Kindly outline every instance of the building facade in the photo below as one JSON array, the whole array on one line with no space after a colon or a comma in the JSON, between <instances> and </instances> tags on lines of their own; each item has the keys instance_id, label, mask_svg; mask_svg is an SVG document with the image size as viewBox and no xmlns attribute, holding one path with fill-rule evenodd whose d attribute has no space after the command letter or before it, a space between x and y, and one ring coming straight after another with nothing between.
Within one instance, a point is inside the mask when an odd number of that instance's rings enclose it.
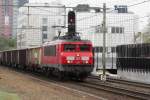
<instances>
[{"instance_id":1,"label":"building facade","mask_svg":"<svg viewBox=\"0 0 150 100\"><path fill-rule=\"evenodd\" d=\"M0 35L2 35L4 30L4 28L2 28L4 24L4 15L3 8L4 7L0 6L0 23L1 27L0 28ZM4 1L0 0L0 4L4 3L2 2Z\"/></svg>"},{"instance_id":2,"label":"building facade","mask_svg":"<svg viewBox=\"0 0 150 100\"><path fill-rule=\"evenodd\" d=\"M7 6L8 5L12 5L13 4L13 0L1 0L0 3L1 5L5 5L5 6L1 6L0 9L1 25L0 30L0 34L6 37L10 37L12 32L12 26L13 22L12 24L13 20L12 17L13 19L13 6Z\"/></svg>"},{"instance_id":3,"label":"building facade","mask_svg":"<svg viewBox=\"0 0 150 100\"><path fill-rule=\"evenodd\" d=\"M106 16L106 56L106 65L108 69L116 69L116 64L115 66L116 61L115 56L116 58L116 53L115 53L117 44L118 45L134 43L134 33L137 33L138 31L138 26L137 15L136 15L132 12L128 11L127 7L125 6L118 6L118 8L117 9L115 5L115 8L110 10L111 11L107 11ZM91 40L93 43L94 48L96 53L95 54L96 59L95 60L95 67L102 69L102 60L103 42L103 30L102 26L103 18L103 13L99 12L77 12L77 31L82 34L81 35L82 38L85 39Z\"/></svg>"},{"instance_id":4,"label":"building facade","mask_svg":"<svg viewBox=\"0 0 150 100\"><path fill-rule=\"evenodd\" d=\"M12 36L15 36L16 34L17 24L18 8L19 7L23 5L25 3L29 1L27 0L1 0L0 3L0 5L4 5L2 6L0 6L0 25L1 23L0 31L0 35L5 36L3 37L8 37L8 38ZM14 6L9 6L11 5L16 5Z\"/></svg>"},{"instance_id":5,"label":"building facade","mask_svg":"<svg viewBox=\"0 0 150 100\"><path fill-rule=\"evenodd\" d=\"M13 27L12 32L12 37L16 38L17 30L17 22L18 18L19 14L18 16L19 12L19 8L23 6L25 4L29 2L29 0L13 0L13 4L17 6L13 6L13 24L12 29Z\"/></svg>"},{"instance_id":6,"label":"building facade","mask_svg":"<svg viewBox=\"0 0 150 100\"><path fill-rule=\"evenodd\" d=\"M32 47L41 46L44 42L52 40L54 36L58 35L59 26L64 26L64 15L63 17L64 12L64 8L60 8L64 6L62 5L53 5L46 3L42 4L36 3L29 3L25 5L30 7L29 8L24 6L19 9L18 25L17 38L17 48L28 48ZM52 7L45 7L47 6L54 6ZM40 7L34 7L36 6L42 6Z\"/></svg>"}]
</instances>

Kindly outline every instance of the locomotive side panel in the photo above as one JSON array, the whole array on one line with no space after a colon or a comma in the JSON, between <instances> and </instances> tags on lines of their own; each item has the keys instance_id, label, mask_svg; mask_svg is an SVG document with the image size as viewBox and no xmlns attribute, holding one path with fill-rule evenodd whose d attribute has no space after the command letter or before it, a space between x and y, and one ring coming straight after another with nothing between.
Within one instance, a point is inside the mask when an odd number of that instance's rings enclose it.
<instances>
[{"instance_id":1,"label":"locomotive side panel","mask_svg":"<svg viewBox=\"0 0 150 100\"><path fill-rule=\"evenodd\" d=\"M58 59L59 61L58 56L58 50L57 52L58 48L58 45L47 45L49 46L44 46L42 49L42 64L45 66L53 67L57 67L58 63Z\"/></svg>"}]
</instances>

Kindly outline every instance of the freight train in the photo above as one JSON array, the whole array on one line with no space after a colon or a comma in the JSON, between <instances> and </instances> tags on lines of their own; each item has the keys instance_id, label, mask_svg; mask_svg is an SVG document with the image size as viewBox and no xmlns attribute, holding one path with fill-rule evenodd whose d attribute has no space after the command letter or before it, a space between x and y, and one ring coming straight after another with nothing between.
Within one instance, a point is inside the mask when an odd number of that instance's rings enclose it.
<instances>
[{"instance_id":1,"label":"freight train","mask_svg":"<svg viewBox=\"0 0 150 100\"><path fill-rule=\"evenodd\" d=\"M68 76L72 76L77 78L81 80L85 79L91 72L93 68L93 61L92 44L90 41L86 40L68 40L56 39L56 40L49 42L44 43L43 46L39 47L23 49L17 50L19 49L13 50L11 50L0 52L0 63L4 65L7 65L16 67L20 67L25 69L36 70L41 70L47 73L53 73L59 77L61 79L62 79Z\"/></svg>"}]
</instances>

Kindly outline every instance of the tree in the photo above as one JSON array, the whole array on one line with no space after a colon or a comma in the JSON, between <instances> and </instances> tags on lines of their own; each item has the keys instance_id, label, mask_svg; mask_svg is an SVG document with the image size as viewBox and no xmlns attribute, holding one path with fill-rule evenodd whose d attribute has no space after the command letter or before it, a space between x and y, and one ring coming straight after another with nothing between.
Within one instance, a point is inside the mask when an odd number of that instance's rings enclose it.
<instances>
[{"instance_id":1,"label":"tree","mask_svg":"<svg viewBox=\"0 0 150 100\"><path fill-rule=\"evenodd\" d=\"M150 43L150 33L144 33L143 36L143 42L146 43Z\"/></svg>"},{"instance_id":2,"label":"tree","mask_svg":"<svg viewBox=\"0 0 150 100\"><path fill-rule=\"evenodd\" d=\"M0 51L6 50L15 49L16 47L16 38L8 38L1 36L0 37Z\"/></svg>"},{"instance_id":3,"label":"tree","mask_svg":"<svg viewBox=\"0 0 150 100\"><path fill-rule=\"evenodd\" d=\"M144 43L150 43L150 20L149 18L147 26L145 27L143 32L139 32L135 34L134 39L134 41L138 41L139 38L141 42L142 41Z\"/></svg>"},{"instance_id":4,"label":"tree","mask_svg":"<svg viewBox=\"0 0 150 100\"><path fill-rule=\"evenodd\" d=\"M146 27L145 31L143 35L143 42L146 43L150 43L150 20L149 18L148 23Z\"/></svg>"}]
</instances>

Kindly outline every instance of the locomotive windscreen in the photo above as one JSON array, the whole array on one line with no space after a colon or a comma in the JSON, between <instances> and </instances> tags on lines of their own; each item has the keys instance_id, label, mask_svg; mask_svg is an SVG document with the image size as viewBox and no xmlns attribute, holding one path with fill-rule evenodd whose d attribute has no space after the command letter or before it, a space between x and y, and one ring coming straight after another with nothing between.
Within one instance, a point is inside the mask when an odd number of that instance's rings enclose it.
<instances>
[{"instance_id":1,"label":"locomotive windscreen","mask_svg":"<svg viewBox=\"0 0 150 100\"><path fill-rule=\"evenodd\" d=\"M66 52L71 51L76 51L76 45L74 44L65 44L64 47L64 51L68 51Z\"/></svg>"},{"instance_id":2,"label":"locomotive windscreen","mask_svg":"<svg viewBox=\"0 0 150 100\"><path fill-rule=\"evenodd\" d=\"M90 51L90 45L80 45L80 51Z\"/></svg>"}]
</instances>

